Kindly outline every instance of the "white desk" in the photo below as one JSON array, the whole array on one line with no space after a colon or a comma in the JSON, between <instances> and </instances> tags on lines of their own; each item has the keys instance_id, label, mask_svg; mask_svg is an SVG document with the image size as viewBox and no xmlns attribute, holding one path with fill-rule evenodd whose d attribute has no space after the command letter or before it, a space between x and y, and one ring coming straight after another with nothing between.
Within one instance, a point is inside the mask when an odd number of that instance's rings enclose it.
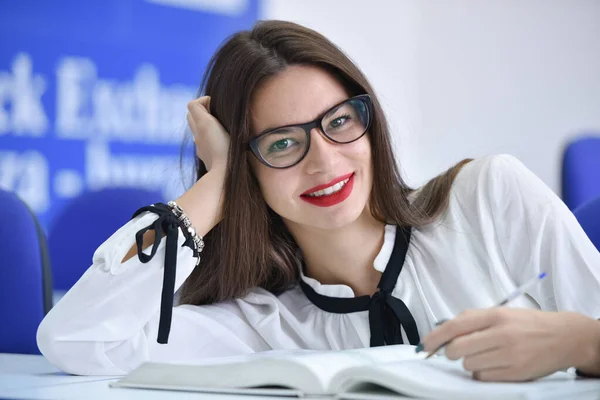
<instances>
[{"instance_id":1,"label":"white desk","mask_svg":"<svg viewBox=\"0 0 600 400\"><path fill-rule=\"evenodd\" d=\"M153 400L171 399L180 400L192 399L245 400L252 400L258 397L224 395L152 390L113 388L109 388L109 383L116 381L117 377L85 376L73 376L64 373L53 367L43 356L8 354L0 354L0 399L76 399L103 400L107 399L126 400L146 399ZM277 397L268 396L269 399L275 400Z\"/></svg>"},{"instance_id":2,"label":"white desk","mask_svg":"<svg viewBox=\"0 0 600 400\"><path fill-rule=\"evenodd\" d=\"M5 397L15 397L15 393L20 390L58 386L102 380L106 380L108 377L84 377L68 375L60 371L54 367L41 356L14 354L6 354L0 353L0 398Z\"/></svg>"},{"instance_id":3,"label":"white desk","mask_svg":"<svg viewBox=\"0 0 600 400\"><path fill-rule=\"evenodd\" d=\"M116 381L119 377L85 376L74 376L63 373L51 365L41 356L6 354L0 354L0 400L7 399L53 399L78 400L82 399L97 400L113 399L118 400L136 400L140 399L157 400L169 399L180 400L203 399L232 400L256 400L258 396L204 394L200 393L136 389L110 388L109 384ZM581 400L600 400L600 393L576 397ZM268 400L285 399L290 400L291 398L269 396ZM323 400L327 397L313 397L313 399Z\"/></svg>"}]
</instances>

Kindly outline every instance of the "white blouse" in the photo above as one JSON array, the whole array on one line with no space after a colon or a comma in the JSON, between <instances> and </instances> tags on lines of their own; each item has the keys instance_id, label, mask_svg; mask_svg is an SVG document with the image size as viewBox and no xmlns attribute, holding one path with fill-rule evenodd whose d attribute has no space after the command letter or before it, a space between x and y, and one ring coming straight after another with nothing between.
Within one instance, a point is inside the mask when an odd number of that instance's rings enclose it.
<instances>
[{"instance_id":1,"label":"white blouse","mask_svg":"<svg viewBox=\"0 0 600 400\"><path fill-rule=\"evenodd\" d=\"M452 317L466 309L493 306L519 285L544 271L548 276L511 305L553 311L576 311L595 318L600 318L600 255L583 231L572 214L556 195L514 157L502 155L477 159L466 165L457 176L451 191L448 211L436 223L413 229L404 265L392 295L404 301L414 317L421 338L432 330L436 321ZM42 354L57 367L69 373L91 375L119 375L127 373L145 361L191 362L210 357L239 355L267 350L290 349L342 349L368 347L370 339L368 312L337 314L323 311L309 301L298 285L277 297L262 288L253 288L245 297L205 306L181 305L174 307L168 344L157 344L157 336L165 247L164 237L155 257L145 265L135 257L120 263L135 241L134 233L156 220L156 214L145 213L126 224L97 249L93 258L93 265L47 315L38 328L37 342ZM196 262L189 247L181 247L185 238L179 234L176 290L180 287L193 270ZM374 262L374 269L384 271L393 247L397 227L389 225L385 229L384 243ZM336 297L354 297L353 289L344 285L324 285L306 276L300 277L320 294Z\"/></svg>"}]
</instances>

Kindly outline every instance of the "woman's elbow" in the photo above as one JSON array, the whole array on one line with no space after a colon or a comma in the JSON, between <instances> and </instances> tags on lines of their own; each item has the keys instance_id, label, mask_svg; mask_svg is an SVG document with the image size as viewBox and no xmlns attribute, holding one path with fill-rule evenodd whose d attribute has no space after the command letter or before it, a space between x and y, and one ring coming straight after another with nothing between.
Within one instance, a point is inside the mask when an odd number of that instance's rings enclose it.
<instances>
[{"instance_id":1,"label":"woman's elbow","mask_svg":"<svg viewBox=\"0 0 600 400\"><path fill-rule=\"evenodd\" d=\"M102 349L104 347L102 342L86 341L75 341L59 337L61 336L50 322L45 318L38 327L36 338L38 347L43 356L52 364L59 369L67 373L75 375L123 375L127 372L118 367L108 360Z\"/></svg>"}]
</instances>

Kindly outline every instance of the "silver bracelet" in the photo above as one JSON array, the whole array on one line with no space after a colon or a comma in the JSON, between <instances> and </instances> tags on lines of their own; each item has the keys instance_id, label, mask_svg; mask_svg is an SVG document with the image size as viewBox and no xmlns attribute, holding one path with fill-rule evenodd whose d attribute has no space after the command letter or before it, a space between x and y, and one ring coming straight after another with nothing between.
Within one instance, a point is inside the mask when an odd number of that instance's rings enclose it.
<instances>
[{"instance_id":1,"label":"silver bracelet","mask_svg":"<svg viewBox=\"0 0 600 400\"><path fill-rule=\"evenodd\" d=\"M202 237L198 235L193 226L190 220L185 213L181 207L177 205L175 201L170 201L166 204L169 206L176 217L181 223L186 232L191 235L194 246L198 255L196 265L198 265L200 261L200 254L204 248L204 242Z\"/></svg>"}]
</instances>

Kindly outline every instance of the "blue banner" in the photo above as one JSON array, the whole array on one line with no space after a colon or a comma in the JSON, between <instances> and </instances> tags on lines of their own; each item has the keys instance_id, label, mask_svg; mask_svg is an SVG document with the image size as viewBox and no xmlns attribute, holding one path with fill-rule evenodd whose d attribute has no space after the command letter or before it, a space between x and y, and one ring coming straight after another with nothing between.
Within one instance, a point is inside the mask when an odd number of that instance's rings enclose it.
<instances>
[{"instance_id":1,"label":"blue banner","mask_svg":"<svg viewBox=\"0 0 600 400\"><path fill-rule=\"evenodd\" d=\"M212 54L223 40L235 31L250 28L258 16L258 0L65 0L59 1L3 1L0 6L0 187L14 191L36 212L43 226L47 228L66 201L87 190L124 186L160 190L166 200L181 193L183 186L179 167L181 144L186 131L186 103L196 95L203 72Z\"/></svg>"}]
</instances>

